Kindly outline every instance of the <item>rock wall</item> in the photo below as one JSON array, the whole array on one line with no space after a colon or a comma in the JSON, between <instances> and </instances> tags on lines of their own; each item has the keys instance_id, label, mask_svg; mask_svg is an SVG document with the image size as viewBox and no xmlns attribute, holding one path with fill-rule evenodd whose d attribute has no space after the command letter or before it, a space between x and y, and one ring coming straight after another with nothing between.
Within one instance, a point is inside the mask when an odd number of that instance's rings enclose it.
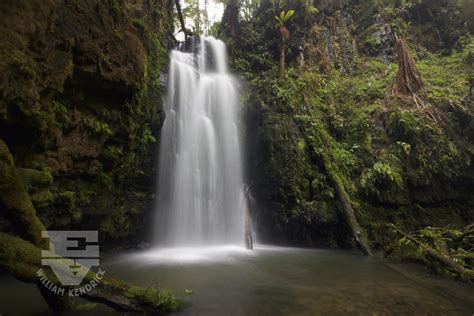
<instances>
[{"instance_id":1,"label":"rock wall","mask_svg":"<svg viewBox=\"0 0 474 316\"><path fill-rule=\"evenodd\" d=\"M171 45L169 33L172 22L172 2L168 0L74 0L7 0L0 3L0 137L8 146L41 218L49 229L100 229L102 238L110 242L120 239L144 238L140 223L147 220L154 190L155 162L159 129L163 119L162 105L163 91L158 77L167 60L167 50ZM10 229L3 224L2 230Z\"/></svg>"}]
</instances>

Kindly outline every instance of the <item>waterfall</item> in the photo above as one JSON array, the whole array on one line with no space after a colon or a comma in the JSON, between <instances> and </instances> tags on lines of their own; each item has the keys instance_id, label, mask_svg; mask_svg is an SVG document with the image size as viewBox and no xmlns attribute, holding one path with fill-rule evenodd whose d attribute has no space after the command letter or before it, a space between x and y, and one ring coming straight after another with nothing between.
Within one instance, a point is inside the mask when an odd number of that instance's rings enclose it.
<instances>
[{"instance_id":1,"label":"waterfall","mask_svg":"<svg viewBox=\"0 0 474 316\"><path fill-rule=\"evenodd\" d=\"M246 199L244 192L242 159L239 132L240 119L238 83L228 72L226 48L223 42L212 37L201 37L193 53L172 50L170 58L167 98L165 105L166 116L161 134L157 213L156 238L170 246L202 246L226 244L244 244Z\"/></svg>"}]
</instances>

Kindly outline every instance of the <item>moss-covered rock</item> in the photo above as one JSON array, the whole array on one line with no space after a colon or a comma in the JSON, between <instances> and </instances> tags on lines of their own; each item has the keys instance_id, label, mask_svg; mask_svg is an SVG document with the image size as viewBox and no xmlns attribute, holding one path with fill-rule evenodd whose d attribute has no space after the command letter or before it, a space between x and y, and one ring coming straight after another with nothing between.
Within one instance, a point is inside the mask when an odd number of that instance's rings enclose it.
<instances>
[{"instance_id":1,"label":"moss-covered rock","mask_svg":"<svg viewBox=\"0 0 474 316\"><path fill-rule=\"evenodd\" d=\"M45 243L42 237L42 231L46 230L43 224L39 219L24 185L11 157L11 155L5 143L0 138L0 148L2 160L0 162L0 207L2 216L14 224L14 229L22 234L23 237L39 247Z\"/></svg>"},{"instance_id":2,"label":"moss-covered rock","mask_svg":"<svg viewBox=\"0 0 474 316\"><path fill-rule=\"evenodd\" d=\"M167 52L171 42L169 35L172 27L172 1L55 1L3 1L0 5L0 84L2 88L0 99L0 136L9 147L38 212L48 227L71 228L78 224L91 229L98 229L104 216L115 222L128 221L135 223L147 220L147 211L151 207L155 169L156 140L163 120L162 104L163 92L159 82L159 76L167 62ZM128 197L134 204L133 211L114 219L117 209L129 208ZM122 238L141 231L123 228L120 236L108 234L108 238ZM7 163L12 158L2 154ZM138 196L131 192L142 192ZM107 200L111 203L99 203Z\"/></svg>"},{"instance_id":3,"label":"moss-covered rock","mask_svg":"<svg viewBox=\"0 0 474 316\"><path fill-rule=\"evenodd\" d=\"M41 171L32 169L24 168L17 168L18 171L26 187L28 188L36 186L50 186L53 182L53 178L50 171L49 170L45 170Z\"/></svg>"},{"instance_id":4,"label":"moss-covered rock","mask_svg":"<svg viewBox=\"0 0 474 316\"><path fill-rule=\"evenodd\" d=\"M421 96L422 105L412 98L397 97L392 92L398 65L394 64L393 40L395 33L410 38L410 29L428 24L436 26L429 32L436 32L442 24L433 20L415 25L407 23L423 17L414 17L394 2L388 1L383 5L376 1L348 1L318 1L319 13L306 17L304 9L292 1L286 3L296 9L295 17L289 25L290 32L303 31L308 49L304 52L305 66L297 65L294 52L288 52L290 66L283 81L276 79L276 57L262 52L272 50L271 25L265 22L273 7L264 4L255 11L256 19L242 22L241 28L250 32L239 43L233 42L233 66L248 83L244 100L248 120L249 180L260 204L254 210L258 230L268 240L280 240L308 245L343 246L350 242L346 227L337 215L340 208L331 182L337 182L347 192L358 219L376 247L387 243L383 223L392 222L411 231L430 225L439 226L450 224L461 226L472 221L474 209L469 191L473 184L472 96L468 98L472 69L472 37L459 37L467 32L464 27L449 35L458 42L457 51L445 43L440 46L412 37L418 67L426 83ZM421 6L429 6L438 20L441 8L435 8L427 1L422 1L408 10L421 10ZM329 50L331 44L350 67L338 63L338 58L322 52ZM451 12L446 18L462 22L461 18ZM333 21L335 29L326 30L328 21ZM326 62L330 67L321 67ZM260 34L252 33L256 28Z\"/></svg>"},{"instance_id":5,"label":"moss-covered rock","mask_svg":"<svg viewBox=\"0 0 474 316\"><path fill-rule=\"evenodd\" d=\"M83 297L89 300L95 302L103 303L115 308L119 311L158 314L167 313L175 311L183 305L182 301L178 300L170 291L165 290L161 291L151 288L146 289L134 286L130 286L123 281L101 276L100 282L97 282L97 275L94 271L90 270L85 276L84 280L90 282L95 279L96 286ZM52 270L41 265L41 248L27 241L12 235L0 232L0 267L19 279L25 282L39 284L40 290L44 289L38 277L38 270L50 280L57 280ZM57 308L58 298L56 295L49 297L46 291L45 298L51 309L57 312L59 312L53 308ZM72 263L71 259L62 258L55 267L57 269L67 269L67 265ZM78 290L73 286L63 286L67 290ZM59 297L60 301L65 297Z\"/></svg>"}]
</instances>

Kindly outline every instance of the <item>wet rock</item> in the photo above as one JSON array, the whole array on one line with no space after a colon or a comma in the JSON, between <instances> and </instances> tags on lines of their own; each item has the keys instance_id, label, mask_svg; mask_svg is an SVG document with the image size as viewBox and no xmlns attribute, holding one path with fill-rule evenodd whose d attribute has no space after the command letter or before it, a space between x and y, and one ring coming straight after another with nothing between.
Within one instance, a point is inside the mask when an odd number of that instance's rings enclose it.
<instances>
[{"instance_id":1,"label":"wet rock","mask_svg":"<svg viewBox=\"0 0 474 316\"><path fill-rule=\"evenodd\" d=\"M139 243L135 248L139 250L145 250L151 248L151 244L143 241Z\"/></svg>"},{"instance_id":2,"label":"wet rock","mask_svg":"<svg viewBox=\"0 0 474 316\"><path fill-rule=\"evenodd\" d=\"M160 84L162 87L166 87L168 82L168 74L164 73L160 73L159 80Z\"/></svg>"},{"instance_id":3,"label":"wet rock","mask_svg":"<svg viewBox=\"0 0 474 316\"><path fill-rule=\"evenodd\" d=\"M370 56L379 57L382 61L387 62L393 61L395 56L395 47L394 43L395 35L395 31L389 24L383 23L381 24L375 24L368 28L363 37L363 48L367 51Z\"/></svg>"},{"instance_id":4,"label":"wet rock","mask_svg":"<svg viewBox=\"0 0 474 316\"><path fill-rule=\"evenodd\" d=\"M339 11L329 16L325 16L313 26L310 30L307 42L305 44L305 54L309 63L314 63L319 64L322 70L327 69L329 64L344 73L352 72L354 68L354 61L357 54L355 39L351 34L351 28L354 24L352 16L344 12Z\"/></svg>"}]
</instances>

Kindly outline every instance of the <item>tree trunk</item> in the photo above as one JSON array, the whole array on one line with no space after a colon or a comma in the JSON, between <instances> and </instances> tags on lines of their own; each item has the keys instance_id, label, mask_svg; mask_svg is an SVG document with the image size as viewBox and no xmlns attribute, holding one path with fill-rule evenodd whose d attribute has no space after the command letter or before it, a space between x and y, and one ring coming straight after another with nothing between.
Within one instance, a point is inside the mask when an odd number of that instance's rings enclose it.
<instances>
[{"instance_id":1,"label":"tree trunk","mask_svg":"<svg viewBox=\"0 0 474 316\"><path fill-rule=\"evenodd\" d=\"M405 40L397 37L396 48L397 53L398 71L396 79L395 87L395 91L400 94L408 95L412 95L417 93L423 87L423 83L416 67L415 61L411 55L409 49Z\"/></svg>"},{"instance_id":2,"label":"tree trunk","mask_svg":"<svg viewBox=\"0 0 474 316\"><path fill-rule=\"evenodd\" d=\"M349 225L353 236L360 249L364 255L369 256L371 255L371 251L367 240L365 235L356 218L354 211L352 207L347 193L337 179L332 179L333 185L335 189L337 196L341 202L343 208L343 212L345 216L347 224Z\"/></svg>"},{"instance_id":3,"label":"tree trunk","mask_svg":"<svg viewBox=\"0 0 474 316\"><path fill-rule=\"evenodd\" d=\"M474 272L472 271L468 271L448 257L431 248L427 248L423 250L423 252L425 256L430 257L435 260L454 271L459 277L462 281L470 282L474 281Z\"/></svg>"},{"instance_id":4,"label":"tree trunk","mask_svg":"<svg viewBox=\"0 0 474 316\"><path fill-rule=\"evenodd\" d=\"M185 36L185 43L187 40L188 32L186 28L185 23L182 12L181 6L179 0L175 0L175 4L179 20L180 21L181 29Z\"/></svg>"},{"instance_id":5,"label":"tree trunk","mask_svg":"<svg viewBox=\"0 0 474 316\"><path fill-rule=\"evenodd\" d=\"M239 35L239 9L240 5L239 0L230 0L226 6L223 14L222 21L222 22L227 29L228 32L230 36L233 40L237 40Z\"/></svg>"},{"instance_id":6,"label":"tree trunk","mask_svg":"<svg viewBox=\"0 0 474 316\"><path fill-rule=\"evenodd\" d=\"M279 66L279 78L282 79L284 78L285 70L285 61L286 49L286 45L282 43L280 46Z\"/></svg>"},{"instance_id":7,"label":"tree trunk","mask_svg":"<svg viewBox=\"0 0 474 316\"><path fill-rule=\"evenodd\" d=\"M249 208L247 205L245 212L245 240L246 248L250 250L254 249L253 248L253 239L251 227L251 222Z\"/></svg>"},{"instance_id":8,"label":"tree trunk","mask_svg":"<svg viewBox=\"0 0 474 316\"><path fill-rule=\"evenodd\" d=\"M317 152L316 147L325 147L330 143L328 135L318 135L312 139L307 136L313 133L300 124L296 124L300 129L301 134L305 140L305 143L312 148L311 152L314 156L314 159L320 161L325 174L329 177L331 184L335 190L337 198L340 200L342 207L342 214L351 231L351 233L363 254L367 256L371 256L371 252L368 241L363 231L358 222L351 204L349 196L344 187L338 175L336 166L334 166L329 156L325 151L315 154ZM293 116L293 118L296 123L296 119ZM313 142L317 139L315 144Z\"/></svg>"},{"instance_id":9,"label":"tree trunk","mask_svg":"<svg viewBox=\"0 0 474 316\"><path fill-rule=\"evenodd\" d=\"M196 8L194 21L195 25L195 30L194 30L197 35L201 35L202 32L201 27L201 15L200 4L200 0L196 0Z\"/></svg>"}]
</instances>

